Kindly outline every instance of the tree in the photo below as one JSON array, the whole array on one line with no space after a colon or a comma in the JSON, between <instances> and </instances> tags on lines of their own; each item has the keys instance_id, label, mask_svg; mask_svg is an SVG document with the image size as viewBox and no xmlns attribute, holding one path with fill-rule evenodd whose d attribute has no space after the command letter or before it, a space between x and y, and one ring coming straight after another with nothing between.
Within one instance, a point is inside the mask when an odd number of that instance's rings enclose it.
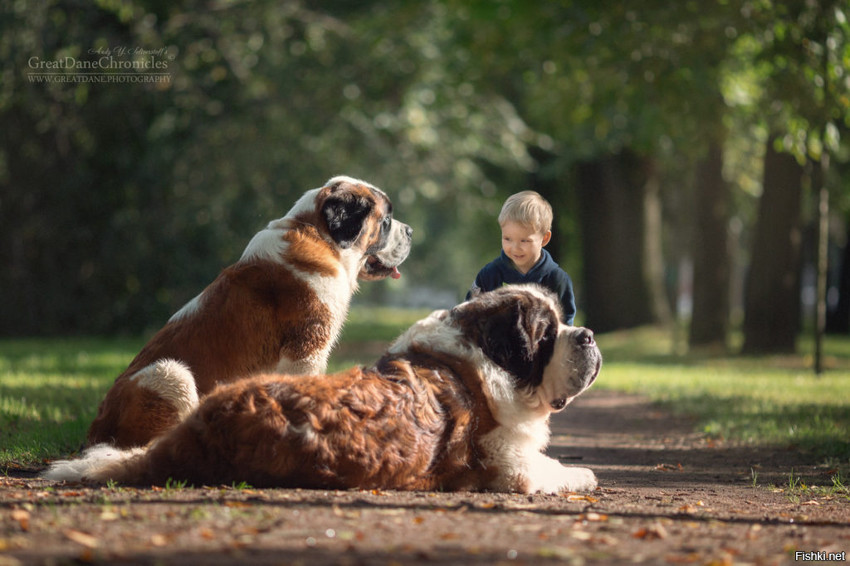
<instances>
[{"instance_id":1,"label":"tree","mask_svg":"<svg viewBox=\"0 0 850 566\"><path fill-rule=\"evenodd\" d=\"M802 200L803 170L794 156L777 150L779 141L775 135L768 138L764 162L764 182L752 250L752 257L745 288L744 342L742 352L747 353L793 353L796 347L796 338L800 328L799 318L802 229Z\"/></svg>"},{"instance_id":2,"label":"tree","mask_svg":"<svg viewBox=\"0 0 850 566\"><path fill-rule=\"evenodd\" d=\"M700 160L696 171L695 194L695 219L692 251L694 259L693 312L688 343L693 346L725 349L729 310L729 279L730 275L728 241L727 237L729 213L729 189L722 175L723 167L723 149L718 141L709 146L706 156Z\"/></svg>"},{"instance_id":3,"label":"tree","mask_svg":"<svg viewBox=\"0 0 850 566\"><path fill-rule=\"evenodd\" d=\"M644 215L634 212L644 210L652 171L649 160L625 150L618 155L578 164L579 216L581 220L586 318L586 324L598 332L633 327L657 321L657 313L653 311L653 300L647 277L642 276L647 265L646 228Z\"/></svg>"},{"instance_id":4,"label":"tree","mask_svg":"<svg viewBox=\"0 0 850 566\"><path fill-rule=\"evenodd\" d=\"M799 328L802 206L805 176L799 163L811 162L817 175L809 175L827 182L828 174L820 175L820 169L838 149L841 127L847 123L850 106L850 86L842 77L850 56L850 32L845 3L838 1L813 3L799 2L780 3L753 14L753 37L759 38L758 68L763 76L762 118L771 132L764 160L764 182L747 283L744 351L748 353L794 352ZM810 183L812 191L820 191L819 246L825 246L826 215L829 207L828 192L819 182ZM819 290L824 288L827 266L818 262ZM820 338L825 317L818 316L817 353L820 353ZM818 313L825 312L825 293L819 293ZM818 249L811 256L826 258L826 249Z\"/></svg>"}]
</instances>

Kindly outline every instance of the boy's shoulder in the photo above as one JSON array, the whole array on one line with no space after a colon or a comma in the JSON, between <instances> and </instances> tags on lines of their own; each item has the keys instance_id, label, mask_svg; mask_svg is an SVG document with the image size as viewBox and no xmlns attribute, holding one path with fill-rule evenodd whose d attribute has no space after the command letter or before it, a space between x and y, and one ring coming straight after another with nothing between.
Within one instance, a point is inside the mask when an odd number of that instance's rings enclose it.
<instances>
[{"instance_id":1,"label":"boy's shoulder","mask_svg":"<svg viewBox=\"0 0 850 566\"><path fill-rule=\"evenodd\" d=\"M542 271L548 274L557 274L565 277L569 277L565 270L558 264L547 250L543 249L542 251L542 257L539 265Z\"/></svg>"},{"instance_id":2,"label":"boy's shoulder","mask_svg":"<svg viewBox=\"0 0 850 566\"><path fill-rule=\"evenodd\" d=\"M506 258L503 252L502 254L493 259L481 268L480 273L498 273L506 269L514 269L510 261L506 259Z\"/></svg>"},{"instance_id":3,"label":"boy's shoulder","mask_svg":"<svg viewBox=\"0 0 850 566\"><path fill-rule=\"evenodd\" d=\"M513 267L509 260L507 262L501 254L500 256L492 260L479 270L473 286L485 291L490 291L514 280L515 276L514 272L518 273Z\"/></svg>"}]
</instances>

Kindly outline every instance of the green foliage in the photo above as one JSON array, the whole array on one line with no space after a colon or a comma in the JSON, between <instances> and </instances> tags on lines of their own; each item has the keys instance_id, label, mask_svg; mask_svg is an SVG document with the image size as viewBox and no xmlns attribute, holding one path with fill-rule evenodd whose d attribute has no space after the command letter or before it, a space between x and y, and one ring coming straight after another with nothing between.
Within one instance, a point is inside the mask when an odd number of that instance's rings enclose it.
<instances>
[{"instance_id":1,"label":"green foliage","mask_svg":"<svg viewBox=\"0 0 850 566\"><path fill-rule=\"evenodd\" d=\"M789 500L795 503L799 503L802 497L817 497L843 499L850 502L850 487L844 485L840 471L836 471L831 477L832 485L828 486L807 485L800 476L795 476L793 469L789 475L787 482L784 486L774 486L775 490L785 493Z\"/></svg>"},{"instance_id":2,"label":"green foliage","mask_svg":"<svg viewBox=\"0 0 850 566\"><path fill-rule=\"evenodd\" d=\"M175 480L172 478L167 478L166 482L164 487L166 492L171 491L178 491L183 489L187 487L189 481L183 480Z\"/></svg>"},{"instance_id":3,"label":"green foliage","mask_svg":"<svg viewBox=\"0 0 850 566\"><path fill-rule=\"evenodd\" d=\"M548 181L558 218L555 244L568 251L559 258L571 274L581 274L580 237L572 168L576 162L628 149L650 156L662 171L667 208L685 226L692 164L719 129L731 131L729 176L736 188L739 217L748 226L758 188L761 143L779 127L786 149L816 157L826 148L846 162L841 135L848 125L850 88L842 70L850 66L847 11L841 1L781 3L771 1L645 2L637 10L626 3L433 0L343 3L221 2L209 11L151 1L70 4L50 0L34 3L11 1L0 6L0 264L0 290L0 336L135 333L156 328L239 255L250 237L270 220L282 216L301 193L340 172L364 178L386 189L397 204L397 215L414 227L415 245L402 280L363 286L362 301L409 302L426 286L462 296L479 268L499 252L496 214L505 195ZM37 82L31 60L95 62L109 49L137 49L116 59L139 63L151 57L165 65L168 81L156 83ZM81 73L64 68L62 79L77 79Z\"/></svg>"}]
</instances>

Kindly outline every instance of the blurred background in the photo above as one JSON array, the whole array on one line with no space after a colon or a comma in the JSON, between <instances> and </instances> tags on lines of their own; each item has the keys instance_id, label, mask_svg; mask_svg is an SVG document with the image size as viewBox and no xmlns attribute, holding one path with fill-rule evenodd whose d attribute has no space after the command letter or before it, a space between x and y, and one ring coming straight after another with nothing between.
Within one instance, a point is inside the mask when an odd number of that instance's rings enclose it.
<instances>
[{"instance_id":1,"label":"blurred background","mask_svg":"<svg viewBox=\"0 0 850 566\"><path fill-rule=\"evenodd\" d=\"M339 173L359 177L384 189L394 200L397 218L414 226L414 248L400 280L362 284L357 304L425 308L448 307L462 300L477 271L500 252L499 209L506 196L523 189L538 190L555 208L554 238L547 248L575 281L580 322L600 332L674 322L686 347L725 350L731 345L746 352L793 352L801 331L812 327L821 304L821 328L844 334L850 325L850 262L847 258L850 154L850 5L844 0L723 0L634 2L490 0L277 1L7 0L0 13L0 336L98 335L150 333L236 259L254 233L286 212L299 195Z\"/></svg>"}]
</instances>

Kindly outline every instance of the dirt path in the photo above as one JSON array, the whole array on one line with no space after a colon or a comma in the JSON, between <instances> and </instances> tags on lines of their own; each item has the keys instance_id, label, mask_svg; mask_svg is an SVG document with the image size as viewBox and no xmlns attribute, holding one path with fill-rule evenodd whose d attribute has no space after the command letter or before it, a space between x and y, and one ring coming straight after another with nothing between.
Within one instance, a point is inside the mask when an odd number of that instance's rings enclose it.
<instances>
[{"instance_id":1,"label":"dirt path","mask_svg":"<svg viewBox=\"0 0 850 566\"><path fill-rule=\"evenodd\" d=\"M850 552L850 501L844 496L787 490L790 473L810 484L831 485L828 475L799 454L785 450L743 448L711 443L692 431L692 423L660 412L641 398L594 390L554 419L551 456L596 470L601 488L589 495L538 496L350 491L263 490L226 488L164 489L93 488L79 485L55 485L33 478L25 469L0 479L0 565L69 563L382 565L399 564L795 564L795 551L835 553L846 561Z\"/></svg>"}]
</instances>

